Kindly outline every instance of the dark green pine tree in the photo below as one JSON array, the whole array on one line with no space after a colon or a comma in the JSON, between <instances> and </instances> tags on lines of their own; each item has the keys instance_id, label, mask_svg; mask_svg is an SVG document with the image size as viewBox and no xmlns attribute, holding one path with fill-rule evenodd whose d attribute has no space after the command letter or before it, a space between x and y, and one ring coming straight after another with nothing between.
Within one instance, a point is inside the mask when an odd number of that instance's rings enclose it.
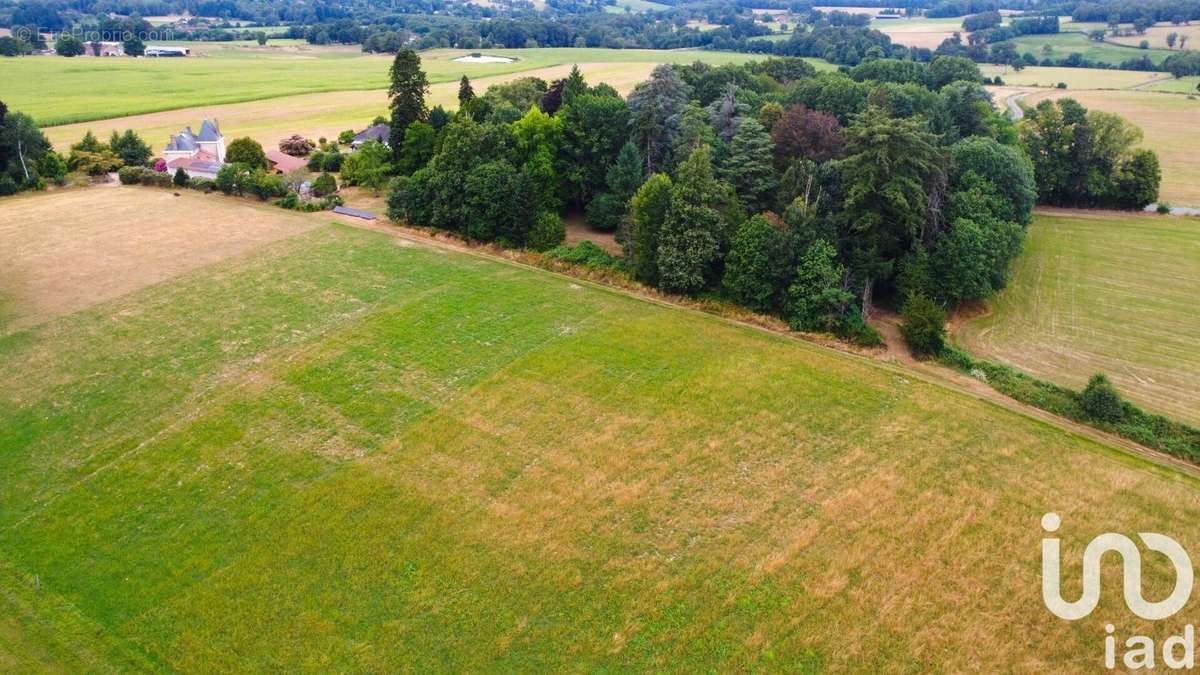
<instances>
[{"instance_id":1,"label":"dark green pine tree","mask_svg":"<svg viewBox=\"0 0 1200 675\"><path fill-rule=\"evenodd\" d=\"M657 257L659 285L665 290L678 293L695 294L713 283L715 279L725 224L723 217L717 209L726 190L713 175L710 145L700 145L678 169L678 179L672 187L670 207L660 235Z\"/></svg>"},{"instance_id":2,"label":"dark green pine tree","mask_svg":"<svg viewBox=\"0 0 1200 675\"><path fill-rule=\"evenodd\" d=\"M464 105L475 97L469 78L464 74L460 80L458 95L458 99L460 107Z\"/></svg>"},{"instance_id":3,"label":"dark green pine tree","mask_svg":"<svg viewBox=\"0 0 1200 675\"><path fill-rule=\"evenodd\" d=\"M742 116L737 119L736 130L729 147L729 152L723 162L721 177L734 186L741 203L750 213L759 212L767 208L779 183L773 163L773 146L769 133L755 118Z\"/></svg>"},{"instance_id":4,"label":"dark green pine tree","mask_svg":"<svg viewBox=\"0 0 1200 675\"><path fill-rule=\"evenodd\" d=\"M622 243L626 250L626 255L632 262L632 270L636 278L645 283L653 285L658 285L658 265L657 258L660 234L670 207L672 183L668 175L659 173L650 176L638 190L630 201L631 231Z\"/></svg>"},{"instance_id":5,"label":"dark green pine tree","mask_svg":"<svg viewBox=\"0 0 1200 675\"><path fill-rule=\"evenodd\" d=\"M642 157L636 146L632 141L628 141L622 147L615 162L609 169L606 176L609 191L616 196L623 202L627 203L644 181L643 170L644 166Z\"/></svg>"},{"instance_id":6,"label":"dark green pine tree","mask_svg":"<svg viewBox=\"0 0 1200 675\"><path fill-rule=\"evenodd\" d=\"M565 79L562 94L562 105L569 105L576 97L586 94L588 88L585 80L577 64L573 66L568 78Z\"/></svg>"},{"instance_id":7,"label":"dark green pine tree","mask_svg":"<svg viewBox=\"0 0 1200 675\"><path fill-rule=\"evenodd\" d=\"M412 49L403 49L397 53L390 70L391 82L388 94L390 99L391 119L389 142L394 160L400 160L405 133L409 125L417 121L424 121L428 113L425 102L425 96L429 88L425 73L421 69L419 56Z\"/></svg>"},{"instance_id":8,"label":"dark green pine tree","mask_svg":"<svg viewBox=\"0 0 1200 675\"><path fill-rule=\"evenodd\" d=\"M926 187L937 172L944 170L945 159L937 144L937 137L927 130L924 121L917 117L894 119L880 108L872 106L856 117L846 133L850 155L842 164L842 179L846 193L842 214L846 225L846 238L852 242L849 258L852 269L862 286L864 312L869 311L874 280L891 278L896 269L896 264L912 246L928 216L928 198Z\"/></svg>"}]
</instances>

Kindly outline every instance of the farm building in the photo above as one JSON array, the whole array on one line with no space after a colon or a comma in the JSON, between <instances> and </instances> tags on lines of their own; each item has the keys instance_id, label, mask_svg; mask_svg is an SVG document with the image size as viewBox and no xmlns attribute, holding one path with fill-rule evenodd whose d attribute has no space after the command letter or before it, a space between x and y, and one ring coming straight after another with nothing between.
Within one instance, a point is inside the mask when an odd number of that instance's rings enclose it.
<instances>
[{"instance_id":1,"label":"farm building","mask_svg":"<svg viewBox=\"0 0 1200 675\"><path fill-rule=\"evenodd\" d=\"M390 132L390 126L386 124L376 124L369 127L356 135L351 143L351 148L356 149L360 148L365 143L371 141L378 141L386 146L389 142Z\"/></svg>"},{"instance_id":2,"label":"farm building","mask_svg":"<svg viewBox=\"0 0 1200 675\"><path fill-rule=\"evenodd\" d=\"M184 57L190 55L190 49L185 47L151 45L146 47L144 54L147 57Z\"/></svg>"},{"instance_id":3,"label":"farm building","mask_svg":"<svg viewBox=\"0 0 1200 675\"><path fill-rule=\"evenodd\" d=\"M272 171L285 174L296 169L305 168L308 162L303 158L292 156L274 149L264 151Z\"/></svg>"},{"instance_id":4,"label":"farm building","mask_svg":"<svg viewBox=\"0 0 1200 675\"><path fill-rule=\"evenodd\" d=\"M121 42L111 42L87 41L83 43L85 48L84 55L89 56L124 56L125 54L123 46Z\"/></svg>"}]
</instances>

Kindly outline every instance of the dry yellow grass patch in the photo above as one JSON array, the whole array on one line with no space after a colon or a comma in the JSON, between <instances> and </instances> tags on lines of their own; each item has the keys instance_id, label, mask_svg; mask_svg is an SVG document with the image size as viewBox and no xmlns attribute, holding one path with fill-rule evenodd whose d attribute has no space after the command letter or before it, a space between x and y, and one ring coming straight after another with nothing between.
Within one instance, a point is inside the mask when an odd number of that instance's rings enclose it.
<instances>
[{"instance_id":1,"label":"dry yellow grass patch","mask_svg":"<svg viewBox=\"0 0 1200 675\"><path fill-rule=\"evenodd\" d=\"M1169 49L1166 38L1171 33L1188 36L1188 41L1186 45L1186 50L1200 49L1200 24L1179 25L1161 24L1149 28L1144 35L1123 36L1105 38L1109 42L1138 47L1143 40L1148 41L1151 48ZM1178 50L1178 43L1174 49Z\"/></svg>"},{"instance_id":2,"label":"dry yellow grass patch","mask_svg":"<svg viewBox=\"0 0 1200 675\"><path fill-rule=\"evenodd\" d=\"M1051 88L1061 82L1067 84L1069 90L1090 89L1130 89L1147 85L1158 81L1171 79L1170 75L1160 72L1032 66L1017 71L1007 66L985 65L981 67L982 74L988 77L1001 76L1007 86L1027 86Z\"/></svg>"},{"instance_id":3,"label":"dry yellow grass patch","mask_svg":"<svg viewBox=\"0 0 1200 675\"><path fill-rule=\"evenodd\" d=\"M50 194L30 194L4 199L0 211L0 293L7 301L13 328L27 327L81 309L312 228L316 220L267 205L182 190L177 198L168 190L122 186L58 191Z\"/></svg>"}]
</instances>

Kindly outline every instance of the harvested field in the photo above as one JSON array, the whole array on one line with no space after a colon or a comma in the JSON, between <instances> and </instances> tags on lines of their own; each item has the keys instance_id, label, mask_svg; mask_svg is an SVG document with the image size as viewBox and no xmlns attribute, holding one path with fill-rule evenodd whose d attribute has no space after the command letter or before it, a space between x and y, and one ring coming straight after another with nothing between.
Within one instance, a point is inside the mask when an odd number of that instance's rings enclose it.
<instances>
[{"instance_id":1,"label":"harvested field","mask_svg":"<svg viewBox=\"0 0 1200 675\"><path fill-rule=\"evenodd\" d=\"M1150 410L1200 425L1200 393L1194 385L1200 375L1200 312L1195 311L1195 299L1200 292L1200 219L1140 214L1061 210L1041 213L1031 227L1023 255L1018 259L1011 284L991 302L993 312L966 324L959 338L969 350L1063 385L1080 389L1095 372L1105 372L1130 399Z\"/></svg>"}]
</instances>

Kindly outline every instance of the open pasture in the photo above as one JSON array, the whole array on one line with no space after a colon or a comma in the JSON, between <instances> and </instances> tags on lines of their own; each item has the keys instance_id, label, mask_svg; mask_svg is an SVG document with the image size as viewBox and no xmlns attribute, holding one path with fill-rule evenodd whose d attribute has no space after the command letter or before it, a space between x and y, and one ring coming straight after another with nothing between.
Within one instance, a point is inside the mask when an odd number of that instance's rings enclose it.
<instances>
[{"instance_id":1,"label":"open pasture","mask_svg":"<svg viewBox=\"0 0 1200 675\"><path fill-rule=\"evenodd\" d=\"M671 6L647 0L617 0L615 5L605 5L605 11L610 13L643 12L655 12L669 10Z\"/></svg>"},{"instance_id":2,"label":"open pasture","mask_svg":"<svg viewBox=\"0 0 1200 675\"><path fill-rule=\"evenodd\" d=\"M0 212L0 296L6 309L0 333L40 323L85 308L312 228L313 220L269 206L183 190L176 198L171 191L106 186L97 188L64 190L52 196L27 194L4 200Z\"/></svg>"},{"instance_id":3,"label":"open pasture","mask_svg":"<svg viewBox=\"0 0 1200 675\"><path fill-rule=\"evenodd\" d=\"M1116 566L1106 569L1102 605L1090 618L1069 624L1048 614L1041 601L1039 520L1046 511L1062 513L1066 579L1077 579L1081 547L1100 532L1166 531L1190 551L1200 550L1200 494L1195 481L981 401L847 355L521 267L329 223L324 214L311 214L317 227L0 339L0 664L12 671L510 671L1004 671L1094 672L1102 661L1105 620L1124 611ZM0 220L35 232L55 225L57 193L4 202ZM135 188L89 191L95 213L142 203L144 216L129 226L172 228L153 216L158 190ZM1167 565L1148 564L1146 596L1163 597L1175 578ZM225 218L234 201L197 196L196 218ZM1122 628L1161 639L1175 626L1132 620ZM292 214L267 209L241 224L250 231Z\"/></svg>"},{"instance_id":4,"label":"open pasture","mask_svg":"<svg viewBox=\"0 0 1200 675\"><path fill-rule=\"evenodd\" d=\"M1189 76L1181 78L1169 78L1162 80L1144 88L1146 90L1151 91L1171 93L1179 93L1193 95L1200 95L1200 76Z\"/></svg>"},{"instance_id":5,"label":"open pasture","mask_svg":"<svg viewBox=\"0 0 1200 675\"><path fill-rule=\"evenodd\" d=\"M1009 287L991 301L992 313L966 324L958 338L971 352L998 360L1048 380L1079 389L1095 372L1104 372L1132 400L1150 410L1194 424L1200 423L1200 393L1194 384L1200 376L1200 314L1195 307L1200 288L1200 220L1139 214L1073 212L1039 214L1030 230Z\"/></svg>"},{"instance_id":6,"label":"open pasture","mask_svg":"<svg viewBox=\"0 0 1200 675\"><path fill-rule=\"evenodd\" d=\"M335 138L339 132L349 129L362 130L375 116L387 115L387 96L385 90L347 91L300 95L260 101L183 109L51 127L43 130L57 149L64 150L90 130L105 139L113 130L134 129L158 152L169 136L188 124L194 127L203 116L220 120L223 131L232 138L250 136L267 147L275 147L280 139L298 133L310 138ZM580 69L592 83L607 82L623 94L648 77L656 64L650 62L630 63L579 63ZM572 66L566 64L511 74L473 79L473 88L481 95L489 85L508 81L517 77L535 76L550 80L567 76ZM448 109L457 109L458 79L431 85L427 101L430 106L442 105Z\"/></svg>"},{"instance_id":7,"label":"open pasture","mask_svg":"<svg viewBox=\"0 0 1200 675\"><path fill-rule=\"evenodd\" d=\"M1117 65L1127 60L1148 57L1156 64L1160 63L1173 52L1163 49L1152 48L1145 50L1108 42L1095 42L1082 33L1060 33L1052 35L1028 35L1010 39L1007 43L1012 44L1020 54L1030 53L1040 61L1045 58L1061 59L1071 54L1076 53L1093 62ZM1045 51L1046 46L1050 48L1049 52Z\"/></svg>"},{"instance_id":8,"label":"open pasture","mask_svg":"<svg viewBox=\"0 0 1200 675\"><path fill-rule=\"evenodd\" d=\"M1162 165L1162 179L1160 198L1177 206L1200 206L1200 133L1200 101L1183 96L1145 91L1069 91L1054 90L1032 94L1024 99L1024 104L1033 105L1046 98L1072 97L1088 108L1119 114L1141 128L1144 134L1143 146L1155 150Z\"/></svg>"},{"instance_id":9,"label":"open pasture","mask_svg":"<svg viewBox=\"0 0 1200 675\"><path fill-rule=\"evenodd\" d=\"M370 55L345 47L220 47L203 56L178 59L72 59L40 57L0 59L0 81L5 82L4 99L9 108L31 114L40 125L48 126L192 107L262 100L307 93L387 89L390 55ZM422 53L422 65L432 83L457 81L464 73L473 78L507 74L575 63L641 64L700 60L713 63L743 62L764 57L746 54L693 50L524 49L520 50L490 50L486 53L515 57L512 63L463 63L452 60L470 53L459 50L433 50Z\"/></svg>"},{"instance_id":10,"label":"open pasture","mask_svg":"<svg viewBox=\"0 0 1200 675\"><path fill-rule=\"evenodd\" d=\"M1137 47L1144 40L1149 42L1152 49L1170 49L1167 42L1167 36L1172 33L1179 35L1186 35L1188 40L1185 44L1185 49L1189 50L1200 49L1200 24L1172 25L1168 23L1160 23L1147 29L1144 35L1138 35L1111 37L1106 37L1107 41L1125 45ZM1173 48L1178 52L1178 44Z\"/></svg>"}]
</instances>

